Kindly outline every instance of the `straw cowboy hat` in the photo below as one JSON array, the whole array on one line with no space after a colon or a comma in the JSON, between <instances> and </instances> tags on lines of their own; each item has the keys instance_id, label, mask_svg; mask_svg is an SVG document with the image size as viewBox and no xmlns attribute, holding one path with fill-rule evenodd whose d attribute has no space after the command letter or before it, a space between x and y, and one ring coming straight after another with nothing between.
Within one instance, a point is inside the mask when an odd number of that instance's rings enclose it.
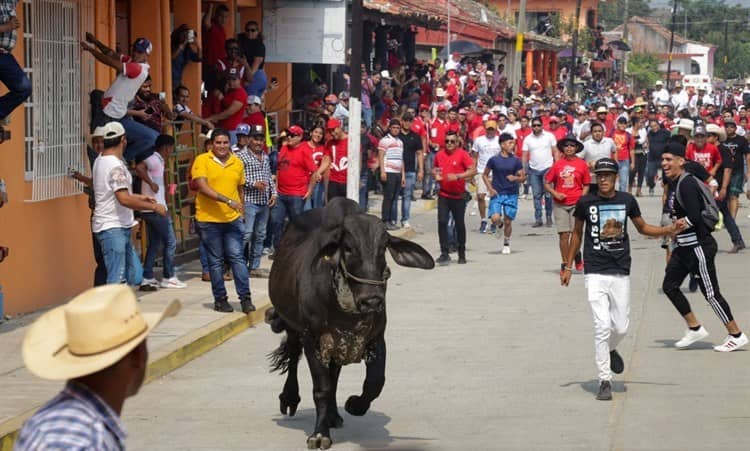
<instances>
[{"instance_id":1,"label":"straw cowboy hat","mask_svg":"<svg viewBox=\"0 0 750 451\"><path fill-rule=\"evenodd\" d=\"M22 355L27 368L40 378L52 380L67 380L95 373L116 363L137 347L164 318L176 315L180 309L181 303L175 299L160 313L141 313L134 291L129 286L117 284L100 286L85 291L66 304L47 312L37 319L26 334L22 346Z\"/></svg>"},{"instance_id":2,"label":"straw cowboy hat","mask_svg":"<svg viewBox=\"0 0 750 451\"><path fill-rule=\"evenodd\" d=\"M647 105L647 103L644 99L643 97L637 97L634 102L633 107L643 107Z\"/></svg>"},{"instance_id":3,"label":"straw cowboy hat","mask_svg":"<svg viewBox=\"0 0 750 451\"><path fill-rule=\"evenodd\" d=\"M715 124L710 123L705 126L705 129L707 133L711 134L715 134L719 137L719 141L723 142L727 138L725 129Z\"/></svg>"}]
</instances>

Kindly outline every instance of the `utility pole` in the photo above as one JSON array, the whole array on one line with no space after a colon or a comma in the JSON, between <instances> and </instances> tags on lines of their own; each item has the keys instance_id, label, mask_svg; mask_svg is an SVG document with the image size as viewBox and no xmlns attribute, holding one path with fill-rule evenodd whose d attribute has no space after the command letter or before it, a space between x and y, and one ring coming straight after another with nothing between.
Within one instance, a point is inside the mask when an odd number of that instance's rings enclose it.
<instances>
[{"instance_id":1,"label":"utility pole","mask_svg":"<svg viewBox=\"0 0 750 451\"><path fill-rule=\"evenodd\" d=\"M446 47L447 51L446 56L446 62L451 56L451 0L447 0L447 42Z\"/></svg>"},{"instance_id":2,"label":"utility pole","mask_svg":"<svg viewBox=\"0 0 750 451\"><path fill-rule=\"evenodd\" d=\"M359 195L361 148L360 138L361 134L361 71L363 40L363 0L352 0L351 7L351 27L350 86L348 144L347 169L347 198L358 201Z\"/></svg>"},{"instance_id":3,"label":"utility pole","mask_svg":"<svg viewBox=\"0 0 750 451\"><path fill-rule=\"evenodd\" d=\"M581 5L582 1L578 0L576 2L576 8L572 41L572 50L570 67L568 72L569 94L572 98L576 98L575 93L575 75L577 72L577 51L579 31L579 25Z\"/></svg>"},{"instance_id":4,"label":"utility pole","mask_svg":"<svg viewBox=\"0 0 750 451\"><path fill-rule=\"evenodd\" d=\"M511 75L512 91L514 99L519 93L519 87L522 71L521 58L523 51L523 42L524 36L523 36L526 26L525 14L526 10L526 0L520 0L519 13L516 29L516 45L513 63L513 71Z\"/></svg>"},{"instance_id":5,"label":"utility pole","mask_svg":"<svg viewBox=\"0 0 750 451\"><path fill-rule=\"evenodd\" d=\"M670 29L670 39L668 61L666 86L667 84L667 91L671 92L671 69L673 56L674 36L675 19L676 15L677 7L677 0L673 0L673 4L671 16Z\"/></svg>"},{"instance_id":6,"label":"utility pole","mask_svg":"<svg viewBox=\"0 0 750 451\"><path fill-rule=\"evenodd\" d=\"M622 40L626 43L628 43L628 31L629 9L629 0L625 0L624 7L624 14L623 33ZM625 71L627 66L628 54L627 52L623 50L625 53L623 59L623 64L620 73L620 82L623 83L625 76Z\"/></svg>"},{"instance_id":7,"label":"utility pole","mask_svg":"<svg viewBox=\"0 0 750 451\"><path fill-rule=\"evenodd\" d=\"M728 45L728 23L727 19L724 19L724 43L723 47L724 51L724 56L723 60L724 66L724 77L726 78L728 63L728 56L729 52Z\"/></svg>"}]
</instances>

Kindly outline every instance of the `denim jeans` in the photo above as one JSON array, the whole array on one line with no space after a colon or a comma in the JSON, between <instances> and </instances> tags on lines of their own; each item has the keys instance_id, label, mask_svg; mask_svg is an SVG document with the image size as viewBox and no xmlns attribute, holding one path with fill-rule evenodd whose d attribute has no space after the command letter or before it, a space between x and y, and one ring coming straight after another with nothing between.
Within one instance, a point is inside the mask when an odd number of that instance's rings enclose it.
<instances>
[{"instance_id":1,"label":"denim jeans","mask_svg":"<svg viewBox=\"0 0 750 451\"><path fill-rule=\"evenodd\" d=\"M744 240L734 218L732 216L729 211L727 199L726 197L724 200L720 200L716 199L716 203L722 215L724 224L725 227L730 236L731 240L734 245L744 245Z\"/></svg>"},{"instance_id":2,"label":"denim jeans","mask_svg":"<svg viewBox=\"0 0 750 451\"><path fill-rule=\"evenodd\" d=\"M225 223L201 222L196 220L196 225L206 249L211 283L212 294L215 300L227 297L227 292L224 281L223 262L227 261L231 267L236 291L240 298L250 293L249 276L242 249L244 229L243 219L239 218L231 222Z\"/></svg>"},{"instance_id":3,"label":"denim jeans","mask_svg":"<svg viewBox=\"0 0 750 451\"><path fill-rule=\"evenodd\" d=\"M284 228L284 222L287 217L294 219L303 212L305 201L302 196L294 196L279 194L277 200L275 207L271 211L271 227L273 231L273 245L275 251L278 248Z\"/></svg>"},{"instance_id":4,"label":"denim jeans","mask_svg":"<svg viewBox=\"0 0 750 451\"><path fill-rule=\"evenodd\" d=\"M371 108L366 109L364 107L362 110L362 116L365 123L368 128L372 126L373 112Z\"/></svg>"},{"instance_id":5,"label":"denim jeans","mask_svg":"<svg viewBox=\"0 0 750 451\"><path fill-rule=\"evenodd\" d=\"M398 195L401 188L401 172L397 173L386 173L386 181L384 187L382 206L381 213L381 218L383 222L387 222L396 223L397 219L397 214L393 214L392 207L398 203Z\"/></svg>"},{"instance_id":6,"label":"denim jeans","mask_svg":"<svg viewBox=\"0 0 750 451\"><path fill-rule=\"evenodd\" d=\"M322 208L325 204L324 200L325 198L325 186L322 180L316 184L310 197L305 201L303 211L307 211L316 208Z\"/></svg>"},{"instance_id":7,"label":"denim jeans","mask_svg":"<svg viewBox=\"0 0 750 451\"><path fill-rule=\"evenodd\" d=\"M402 207L401 212L401 224L410 220L410 209L416 181L416 172L405 172L405 185L401 190ZM397 209L397 202L394 202L391 208L391 218L398 218Z\"/></svg>"},{"instance_id":8,"label":"denim jeans","mask_svg":"<svg viewBox=\"0 0 750 451\"><path fill-rule=\"evenodd\" d=\"M147 279L154 279L153 265L159 250L163 245L163 278L168 279L175 276L174 263L174 259L176 247L176 239L174 231L172 219L169 215L165 217L155 213L147 213L140 214L146 223L148 240L148 247L145 256L143 268L143 276Z\"/></svg>"},{"instance_id":9,"label":"denim jeans","mask_svg":"<svg viewBox=\"0 0 750 451\"><path fill-rule=\"evenodd\" d=\"M529 168L529 178L532 190L534 203L534 209L535 221L539 223L542 219L542 207L541 202L543 196L544 198L544 210L548 219L552 217L553 206L552 203L551 194L544 189L544 178L549 169L537 170Z\"/></svg>"},{"instance_id":10,"label":"denim jeans","mask_svg":"<svg viewBox=\"0 0 750 451\"><path fill-rule=\"evenodd\" d=\"M359 204L362 209L366 212L368 211L369 189L369 180L371 171L368 169L362 169L360 173L359 196Z\"/></svg>"},{"instance_id":11,"label":"denim jeans","mask_svg":"<svg viewBox=\"0 0 750 451\"><path fill-rule=\"evenodd\" d=\"M0 53L0 80L7 88L8 92L0 98L0 119L6 118L11 112L28 98L32 92L32 86L31 82L15 59L13 55L8 53Z\"/></svg>"},{"instance_id":12,"label":"denim jeans","mask_svg":"<svg viewBox=\"0 0 750 451\"><path fill-rule=\"evenodd\" d=\"M107 283L107 275L106 264L103 257L101 245L95 234L92 233L93 252L95 257L96 265L94 276L94 280L93 287L104 285Z\"/></svg>"},{"instance_id":13,"label":"denim jeans","mask_svg":"<svg viewBox=\"0 0 750 451\"><path fill-rule=\"evenodd\" d=\"M628 191L629 180L630 166L630 159L626 160L618 161L619 168L618 171L618 191L624 192Z\"/></svg>"},{"instance_id":14,"label":"denim jeans","mask_svg":"<svg viewBox=\"0 0 750 451\"><path fill-rule=\"evenodd\" d=\"M243 240L243 247L246 251L248 265L250 269L255 269L259 268L261 256L265 239L268 220L270 213L269 205L262 205L251 203L245 203L244 208L244 212L245 230Z\"/></svg>"},{"instance_id":15,"label":"denim jeans","mask_svg":"<svg viewBox=\"0 0 750 451\"><path fill-rule=\"evenodd\" d=\"M208 257L207 256L208 252L206 248L205 243L201 240L199 243L199 258L202 270L202 273L209 273Z\"/></svg>"},{"instance_id":16,"label":"denim jeans","mask_svg":"<svg viewBox=\"0 0 750 451\"><path fill-rule=\"evenodd\" d=\"M107 271L106 284L127 283L131 285L140 285L143 277L143 269L139 259L131 242L131 228L112 228L94 234L99 242Z\"/></svg>"},{"instance_id":17,"label":"denim jeans","mask_svg":"<svg viewBox=\"0 0 750 451\"><path fill-rule=\"evenodd\" d=\"M255 95L254 96L262 97L264 92L267 87L267 78L266 74L263 69L258 69L253 75L253 81L244 88L249 96Z\"/></svg>"},{"instance_id":18,"label":"denim jeans","mask_svg":"<svg viewBox=\"0 0 750 451\"><path fill-rule=\"evenodd\" d=\"M660 167L660 161L656 160L647 160L646 169L646 183L649 188L652 189L655 187L655 182L656 176Z\"/></svg>"},{"instance_id":19,"label":"denim jeans","mask_svg":"<svg viewBox=\"0 0 750 451\"><path fill-rule=\"evenodd\" d=\"M435 153L431 151L427 151L424 157L424 176L422 186L423 191L422 195L430 195L433 191L434 179L432 175L432 171L434 160Z\"/></svg>"},{"instance_id":20,"label":"denim jeans","mask_svg":"<svg viewBox=\"0 0 750 451\"><path fill-rule=\"evenodd\" d=\"M121 123L126 132L127 146L122 157L127 161L141 160L153 152L156 139L159 135L157 131L145 125L134 120L130 116L126 116L120 119L109 118L108 121L116 121Z\"/></svg>"}]
</instances>

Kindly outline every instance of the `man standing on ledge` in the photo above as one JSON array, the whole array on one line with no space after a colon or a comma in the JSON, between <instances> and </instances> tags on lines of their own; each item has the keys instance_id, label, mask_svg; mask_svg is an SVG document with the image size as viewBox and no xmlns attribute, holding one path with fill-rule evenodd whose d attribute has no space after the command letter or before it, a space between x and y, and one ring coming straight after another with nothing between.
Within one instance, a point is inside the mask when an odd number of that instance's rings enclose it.
<instances>
[{"instance_id":1,"label":"man standing on ledge","mask_svg":"<svg viewBox=\"0 0 750 451\"><path fill-rule=\"evenodd\" d=\"M584 269L588 300L593 312L595 360L598 370L599 387L596 400L612 400L612 373L621 374L624 370L624 362L616 348L624 337L629 324L631 257L627 221L629 217L640 234L651 236L661 236L675 233L684 226L684 221L678 221L666 227L658 227L647 224L643 219L637 201L631 194L614 190L619 167L616 161L609 158L602 158L595 164L594 171L597 178L598 193L585 195L577 202L574 215L576 219L573 234L564 267L560 274L562 286L568 286L572 275L572 267L575 255L584 238ZM586 233L583 239L584 225Z\"/></svg>"}]
</instances>

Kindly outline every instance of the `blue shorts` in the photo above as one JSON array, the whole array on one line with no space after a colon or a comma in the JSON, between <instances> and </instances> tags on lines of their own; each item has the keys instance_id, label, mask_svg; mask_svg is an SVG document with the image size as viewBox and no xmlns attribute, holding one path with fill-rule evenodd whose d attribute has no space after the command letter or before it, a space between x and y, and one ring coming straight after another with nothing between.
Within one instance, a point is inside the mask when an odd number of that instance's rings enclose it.
<instances>
[{"instance_id":1,"label":"blue shorts","mask_svg":"<svg viewBox=\"0 0 750 451\"><path fill-rule=\"evenodd\" d=\"M518 203L518 194L498 194L490 199L488 216L491 218L494 214L499 214L513 220L515 219L517 213Z\"/></svg>"}]
</instances>

